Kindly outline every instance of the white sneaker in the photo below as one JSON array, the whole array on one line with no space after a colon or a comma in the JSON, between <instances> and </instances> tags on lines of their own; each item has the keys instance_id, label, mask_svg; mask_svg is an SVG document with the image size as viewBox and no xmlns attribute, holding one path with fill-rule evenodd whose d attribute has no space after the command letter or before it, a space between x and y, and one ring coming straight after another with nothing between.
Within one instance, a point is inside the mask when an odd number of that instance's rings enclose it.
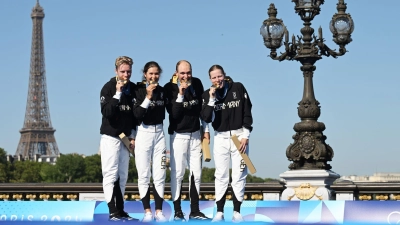
<instances>
[{"instance_id":1,"label":"white sneaker","mask_svg":"<svg viewBox=\"0 0 400 225\"><path fill-rule=\"evenodd\" d=\"M211 222L223 222L224 220L224 216L223 212L217 212L215 216L214 217Z\"/></svg>"},{"instance_id":2,"label":"white sneaker","mask_svg":"<svg viewBox=\"0 0 400 225\"><path fill-rule=\"evenodd\" d=\"M146 212L142 220L142 222L152 222L153 220L153 216L151 212Z\"/></svg>"},{"instance_id":3,"label":"white sneaker","mask_svg":"<svg viewBox=\"0 0 400 225\"><path fill-rule=\"evenodd\" d=\"M156 213L155 218L156 222L167 222L167 220L163 214L162 211L158 211L160 212Z\"/></svg>"},{"instance_id":4,"label":"white sneaker","mask_svg":"<svg viewBox=\"0 0 400 225\"><path fill-rule=\"evenodd\" d=\"M242 216L239 212L235 211L233 213L232 222L237 223L243 222L244 220Z\"/></svg>"}]
</instances>

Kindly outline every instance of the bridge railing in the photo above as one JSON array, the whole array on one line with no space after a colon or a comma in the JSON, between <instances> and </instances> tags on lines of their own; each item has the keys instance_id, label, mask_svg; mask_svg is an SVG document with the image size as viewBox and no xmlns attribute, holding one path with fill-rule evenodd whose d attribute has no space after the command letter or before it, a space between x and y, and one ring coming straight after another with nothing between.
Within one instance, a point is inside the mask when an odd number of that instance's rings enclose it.
<instances>
[{"instance_id":1,"label":"bridge railing","mask_svg":"<svg viewBox=\"0 0 400 225\"><path fill-rule=\"evenodd\" d=\"M2 183L0 186L0 200L7 201L25 201L29 200L34 201L61 200L67 201L82 200L99 200L103 199L103 188L101 183ZM267 183L247 183L245 190L245 200L279 200L280 195L284 189L284 184L277 182L269 182ZM202 183L200 190L200 200L215 200L214 187L214 183ZM124 198L127 200L140 200L137 183L128 183L126 189ZM183 183L181 200L189 200L189 185ZM169 184L166 184L165 188L164 199L167 200L171 200L171 189ZM228 200L232 198L232 192L228 190L227 198ZM153 198L152 193L150 198Z\"/></svg>"},{"instance_id":2,"label":"bridge railing","mask_svg":"<svg viewBox=\"0 0 400 225\"><path fill-rule=\"evenodd\" d=\"M104 200L102 183L2 183L0 186L0 201L57 201L96 200ZM335 182L331 187L335 199L340 200L371 201L375 200L380 201L396 201L400 200L400 182L353 182L345 180ZM285 188L284 183L275 181L264 183L247 183L245 190L245 200L250 201L262 200L266 201L273 200L280 200L282 192ZM214 187L214 183L202 183L200 190L200 200L215 200ZM132 201L136 201L140 200L137 183L127 183L124 199ZM183 184L181 200L189 200L189 188L188 184ZM170 185L166 183L164 197L165 200L171 200L171 192ZM230 187L227 196L228 200L232 199L232 192Z\"/></svg>"}]
</instances>

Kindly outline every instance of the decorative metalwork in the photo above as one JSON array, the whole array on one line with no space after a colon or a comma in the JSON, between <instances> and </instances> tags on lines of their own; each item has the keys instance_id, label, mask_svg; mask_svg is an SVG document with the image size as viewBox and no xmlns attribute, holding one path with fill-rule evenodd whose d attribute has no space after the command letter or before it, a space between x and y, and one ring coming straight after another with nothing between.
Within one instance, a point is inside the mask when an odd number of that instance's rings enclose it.
<instances>
[{"instance_id":1,"label":"decorative metalwork","mask_svg":"<svg viewBox=\"0 0 400 225\"><path fill-rule=\"evenodd\" d=\"M27 199L31 201L35 201L36 197L36 194L26 194L25 198L26 196L26 200Z\"/></svg>"},{"instance_id":2,"label":"decorative metalwork","mask_svg":"<svg viewBox=\"0 0 400 225\"><path fill-rule=\"evenodd\" d=\"M385 201L389 199L389 196L384 194L379 194L381 195L376 195L375 198L376 200Z\"/></svg>"},{"instance_id":3,"label":"decorative metalwork","mask_svg":"<svg viewBox=\"0 0 400 225\"><path fill-rule=\"evenodd\" d=\"M324 56L331 56L335 58L344 55L347 51L345 46L352 41L351 34L354 29L354 24L350 14L345 12L347 7L343 0L339 0L337 4L338 13L334 15L330 23L330 29L333 34L333 41L339 45L339 51L331 50L325 43L322 33L322 28L318 28L318 38L314 34L314 30L311 26L311 22L320 12L320 7L324 2L324 0L292 0L295 4L295 11L303 21L304 26L300 31L303 36L292 36L291 42L289 42L289 33L282 20L276 18L277 10L274 4L270 4L268 11L269 18L264 21L260 31L264 41L264 45L271 50L270 57L275 60L281 61L286 60L294 60L298 61L303 65L299 68L303 71L304 81L303 99L298 103L298 115L301 119L301 122L295 124L293 129L297 132L293 137L294 143L289 145L286 151L287 159L292 162L289 166L290 170L307 169L323 169L328 170L332 168L327 162L332 160L334 154L333 150L329 145L325 143L326 137L323 133L325 129L324 123L317 121L321 113L319 103L314 96L313 81L313 74L316 68L314 64ZM278 56L277 49L284 45L285 51ZM285 37L284 42L281 41Z\"/></svg>"},{"instance_id":4,"label":"decorative metalwork","mask_svg":"<svg viewBox=\"0 0 400 225\"><path fill-rule=\"evenodd\" d=\"M400 195L398 194L393 194L391 198L393 200L398 200L396 201L400 200Z\"/></svg>"},{"instance_id":5,"label":"decorative metalwork","mask_svg":"<svg viewBox=\"0 0 400 225\"><path fill-rule=\"evenodd\" d=\"M76 194L70 194L66 195L66 198L72 201L78 200L77 199L78 195Z\"/></svg>"},{"instance_id":6,"label":"decorative metalwork","mask_svg":"<svg viewBox=\"0 0 400 225\"><path fill-rule=\"evenodd\" d=\"M251 197L252 200L263 200L263 195L261 194L252 194Z\"/></svg>"},{"instance_id":7,"label":"decorative metalwork","mask_svg":"<svg viewBox=\"0 0 400 225\"><path fill-rule=\"evenodd\" d=\"M312 198L315 194L316 189L317 189L316 187L312 187L309 183L304 183L299 186L300 187L294 188L294 189L296 197L301 200L308 200Z\"/></svg>"},{"instance_id":8,"label":"decorative metalwork","mask_svg":"<svg viewBox=\"0 0 400 225\"><path fill-rule=\"evenodd\" d=\"M62 194L53 194L52 198L57 200L58 201L62 201L64 199L64 195Z\"/></svg>"},{"instance_id":9,"label":"decorative metalwork","mask_svg":"<svg viewBox=\"0 0 400 225\"><path fill-rule=\"evenodd\" d=\"M48 200L50 197L50 195L48 194L40 194L39 197L41 199L44 201L48 201Z\"/></svg>"},{"instance_id":10,"label":"decorative metalwork","mask_svg":"<svg viewBox=\"0 0 400 225\"><path fill-rule=\"evenodd\" d=\"M364 195L359 195L359 200L366 201L372 200L372 198L371 194L362 194Z\"/></svg>"},{"instance_id":11,"label":"decorative metalwork","mask_svg":"<svg viewBox=\"0 0 400 225\"><path fill-rule=\"evenodd\" d=\"M48 102L47 93L45 70L44 48L42 23L45 16L43 8L39 4L38 0L32 11L31 16L33 23L31 54L29 85L25 117L23 127L20 131L21 137L16 151L16 155L22 155L26 159L33 159L36 154L54 156L60 155L54 135L55 129L53 129L51 122Z\"/></svg>"}]
</instances>

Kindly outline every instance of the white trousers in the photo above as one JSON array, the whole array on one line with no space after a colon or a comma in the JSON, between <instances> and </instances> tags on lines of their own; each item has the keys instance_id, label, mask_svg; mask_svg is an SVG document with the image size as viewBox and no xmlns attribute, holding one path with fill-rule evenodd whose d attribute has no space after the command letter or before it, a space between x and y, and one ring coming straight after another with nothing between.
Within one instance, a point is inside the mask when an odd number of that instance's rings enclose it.
<instances>
[{"instance_id":1,"label":"white trousers","mask_svg":"<svg viewBox=\"0 0 400 225\"><path fill-rule=\"evenodd\" d=\"M164 191L166 171L166 145L164 133L162 124L154 125L143 125L138 126L137 130L135 146L135 160L138 173L138 185L140 197L141 199L145 197L150 186L150 177L153 176L153 183L158 194L162 198L164 198Z\"/></svg>"},{"instance_id":2,"label":"white trousers","mask_svg":"<svg viewBox=\"0 0 400 225\"><path fill-rule=\"evenodd\" d=\"M183 178L186 170L187 166L190 172L189 177L189 194L190 192L192 174L194 178L194 183L198 194L199 194L200 188L202 168L202 156L200 131L190 133L178 133L174 132L174 134L170 136L170 154L171 176L171 192L173 201L175 201L179 198L181 191L181 186Z\"/></svg>"},{"instance_id":3,"label":"white trousers","mask_svg":"<svg viewBox=\"0 0 400 225\"><path fill-rule=\"evenodd\" d=\"M213 147L215 166L215 189L216 201L221 200L224 196L228 187L229 182L229 178L230 158L232 161L232 180L231 185L234 193L238 201L243 202L247 174L248 174L246 165L239 152L236 148L233 142L230 137L229 132L223 132L227 134L222 134L224 135L216 134L214 137L214 149ZM249 151L249 144L246 149L247 155ZM240 133L235 135L237 135L240 141L241 139Z\"/></svg>"},{"instance_id":4,"label":"white trousers","mask_svg":"<svg viewBox=\"0 0 400 225\"><path fill-rule=\"evenodd\" d=\"M103 180L103 189L106 201L109 202L111 201L113 193L114 183L119 178L119 184L121 191L123 197L128 176L129 162L129 151L125 146L120 139L110 136L106 135L102 135L100 142L101 161Z\"/></svg>"}]
</instances>

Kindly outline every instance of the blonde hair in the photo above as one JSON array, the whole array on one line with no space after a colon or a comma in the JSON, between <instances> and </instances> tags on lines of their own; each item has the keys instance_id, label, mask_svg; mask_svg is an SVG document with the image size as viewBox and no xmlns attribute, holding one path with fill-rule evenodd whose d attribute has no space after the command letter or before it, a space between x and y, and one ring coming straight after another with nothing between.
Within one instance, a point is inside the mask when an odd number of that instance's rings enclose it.
<instances>
[{"instance_id":1,"label":"blonde hair","mask_svg":"<svg viewBox=\"0 0 400 225\"><path fill-rule=\"evenodd\" d=\"M121 56L117 57L117 58L115 62L115 68L118 69L120 65L125 64L130 65L128 66L132 66L133 65L133 61L130 57L126 56Z\"/></svg>"}]
</instances>

